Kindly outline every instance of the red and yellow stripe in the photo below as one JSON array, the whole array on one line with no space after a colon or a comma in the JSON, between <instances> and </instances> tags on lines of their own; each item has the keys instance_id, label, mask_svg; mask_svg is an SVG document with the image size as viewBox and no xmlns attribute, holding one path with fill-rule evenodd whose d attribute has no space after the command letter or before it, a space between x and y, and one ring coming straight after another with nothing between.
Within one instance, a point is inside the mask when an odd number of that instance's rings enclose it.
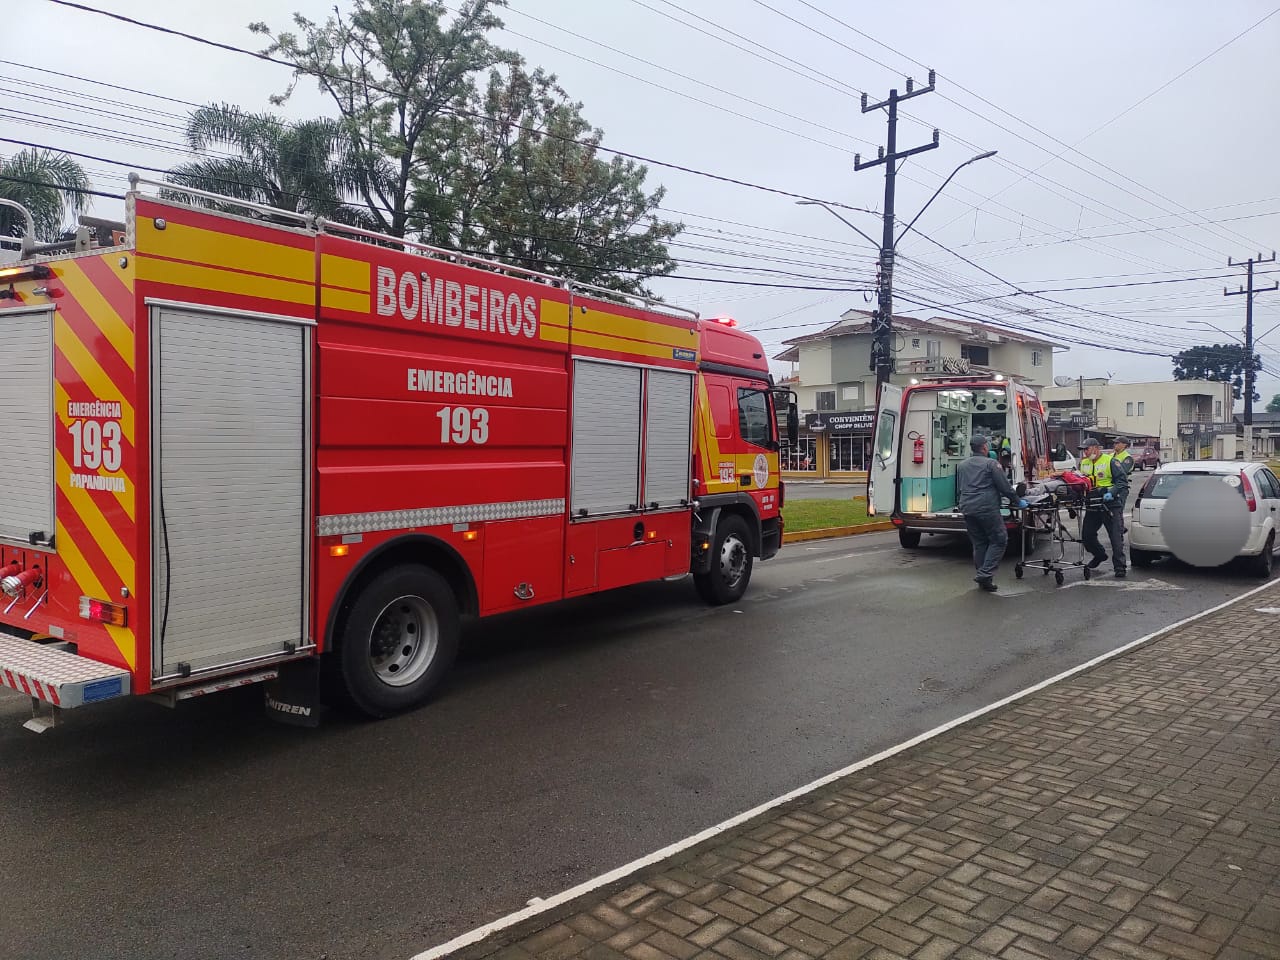
<instances>
[{"instance_id":1,"label":"red and yellow stripe","mask_svg":"<svg viewBox=\"0 0 1280 960\"><path fill-rule=\"evenodd\" d=\"M137 412L134 408L137 356L135 330L133 258L110 255L62 260L52 265L60 292L54 324L56 530L57 558L82 595L118 602L126 588L129 596L137 596L137 481L139 470ZM68 403L95 401L120 403L121 468L112 474L103 466L94 471L72 466L75 457ZM137 666L138 654L134 623L125 627L105 626L118 658L132 670ZM93 490L71 483L75 472L122 478L125 491Z\"/></svg>"}]
</instances>

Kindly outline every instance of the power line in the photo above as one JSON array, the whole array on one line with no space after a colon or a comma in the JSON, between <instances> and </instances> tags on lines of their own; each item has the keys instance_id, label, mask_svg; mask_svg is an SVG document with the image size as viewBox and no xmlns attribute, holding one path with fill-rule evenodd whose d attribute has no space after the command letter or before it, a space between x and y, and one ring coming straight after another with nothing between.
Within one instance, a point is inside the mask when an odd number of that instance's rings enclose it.
<instances>
[{"instance_id":1,"label":"power line","mask_svg":"<svg viewBox=\"0 0 1280 960\"><path fill-rule=\"evenodd\" d=\"M792 199L807 200L821 199L784 189L761 184L606 146L485 114L456 107L442 108L443 113L502 124L511 129L530 133L597 150L640 163L664 168ZM292 71L317 78L346 82L346 78L318 71L306 70L288 61L265 54L172 28L89 6L72 0L45 0L50 3L111 19L141 28L180 38L285 67ZM820 201L843 209L858 210L862 209L837 201ZM395 96L395 91L370 83L369 89Z\"/></svg>"},{"instance_id":2,"label":"power line","mask_svg":"<svg viewBox=\"0 0 1280 960\"><path fill-rule=\"evenodd\" d=\"M1176 206L1193 215L1195 211L1079 150L1077 145L1126 115L1279 13L1280 8L1276 8L1215 49L1162 85L1084 136L1075 144L1068 144L1030 122L1012 113L963 85L951 77L944 75L954 86L1007 117L1025 126L1065 149L1033 171L1025 171L1022 177L991 196L998 195L1066 153L1071 152L1137 186L1148 193ZM923 68L924 64L886 44L862 30L805 0L796 0L802 5L902 58ZM942 93L942 98L976 116L986 120L980 113ZM1153 206L1159 206L1115 184L1110 184ZM1227 231L1243 240L1252 241L1235 231ZM1048 153L1044 147L1019 138ZM1221 239L1226 239L1224 234L1210 230ZM883 66L879 61L871 61Z\"/></svg>"}]
</instances>

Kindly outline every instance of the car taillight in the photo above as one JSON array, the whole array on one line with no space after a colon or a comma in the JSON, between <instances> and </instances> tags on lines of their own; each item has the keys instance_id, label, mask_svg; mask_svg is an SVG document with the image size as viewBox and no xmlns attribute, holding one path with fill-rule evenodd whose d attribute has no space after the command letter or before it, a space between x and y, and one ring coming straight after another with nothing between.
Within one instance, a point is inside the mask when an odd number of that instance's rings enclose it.
<instances>
[{"instance_id":1,"label":"car taillight","mask_svg":"<svg viewBox=\"0 0 1280 960\"><path fill-rule=\"evenodd\" d=\"M1247 477L1246 473L1242 471L1240 476L1241 480L1241 491L1247 505L1249 512L1256 512L1257 508L1257 500L1252 487Z\"/></svg>"}]
</instances>

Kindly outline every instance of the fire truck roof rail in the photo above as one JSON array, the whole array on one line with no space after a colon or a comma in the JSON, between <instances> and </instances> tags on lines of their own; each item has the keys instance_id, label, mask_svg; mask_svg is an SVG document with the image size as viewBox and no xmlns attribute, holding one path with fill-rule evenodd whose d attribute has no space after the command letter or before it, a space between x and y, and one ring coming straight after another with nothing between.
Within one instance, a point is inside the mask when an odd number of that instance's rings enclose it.
<instances>
[{"instance_id":1,"label":"fire truck roof rail","mask_svg":"<svg viewBox=\"0 0 1280 960\"><path fill-rule=\"evenodd\" d=\"M571 279L427 244L317 217L316 228L321 232L346 233L352 235L394 244L453 260L463 261L493 269L546 281L567 289L600 293L610 298L637 301L650 308L654 307L674 313L687 315L694 319L698 318L698 312L684 308L672 306L656 299L626 293L586 282Z\"/></svg>"},{"instance_id":2,"label":"fire truck roof rail","mask_svg":"<svg viewBox=\"0 0 1280 960\"><path fill-rule=\"evenodd\" d=\"M557 284L563 286L569 286L570 282L565 278L524 268L477 256L434 246L420 242L322 218L316 218L316 227L319 232L347 233L357 236L380 241L436 255L447 259L464 261Z\"/></svg>"},{"instance_id":3,"label":"fire truck roof rail","mask_svg":"<svg viewBox=\"0 0 1280 960\"><path fill-rule=\"evenodd\" d=\"M294 220L306 227L312 226L314 218L309 214L304 214L198 189L171 182L144 178L135 173L130 173L129 180L132 189L136 191L139 185L146 185L187 195L221 202L241 207L245 209Z\"/></svg>"},{"instance_id":4,"label":"fire truck roof rail","mask_svg":"<svg viewBox=\"0 0 1280 960\"><path fill-rule=\"evenodd\" d=\"M499 271L540 280L574 291L591 292L625 302L638 302L647 308L699 319L697 311L671 305L654 298L631 294L596 285L468 254L325 219L160 180L145 179L136 173L129 173L130 188L135 191L142 185L237 206L243 209L294 220L304 227L319 232L343 233L412 249L444 258L482 266Z\"/></svg>"}]
</instances>

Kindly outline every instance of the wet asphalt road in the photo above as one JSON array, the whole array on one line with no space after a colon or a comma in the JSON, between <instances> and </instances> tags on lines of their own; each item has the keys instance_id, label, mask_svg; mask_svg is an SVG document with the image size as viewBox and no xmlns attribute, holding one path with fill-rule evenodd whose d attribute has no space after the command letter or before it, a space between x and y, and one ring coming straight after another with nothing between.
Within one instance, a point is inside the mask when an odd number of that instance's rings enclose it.
<instances>
[{"instance_id":1,"label":"wet asphalt road","mask_svg":"<svg viewBox=\"0 0 1280 960\"><path fill-rule=\"evenodd\" d=\"M652 584L473 626L453 681L434 705L390 721L363 724L335 716L315 732L278 726L262 718L257 690L205 698L174 712L138 701L72 712L66 725L39 738L20 729L26 702L0 698L0 824L5 866L0 872L0 955L27 958L401 958L623 863L1253 586L1240 573L1157 566L1126 583L1071 575L1062 589L1036 573L1020 583L1006 570L998 597L975 592L964 547L934 537L913 554L900 550L892 533L791 547L758 569L751 591L739 606L711 610L697 603L688 583Z\"/></svg>"}]
</instances>

